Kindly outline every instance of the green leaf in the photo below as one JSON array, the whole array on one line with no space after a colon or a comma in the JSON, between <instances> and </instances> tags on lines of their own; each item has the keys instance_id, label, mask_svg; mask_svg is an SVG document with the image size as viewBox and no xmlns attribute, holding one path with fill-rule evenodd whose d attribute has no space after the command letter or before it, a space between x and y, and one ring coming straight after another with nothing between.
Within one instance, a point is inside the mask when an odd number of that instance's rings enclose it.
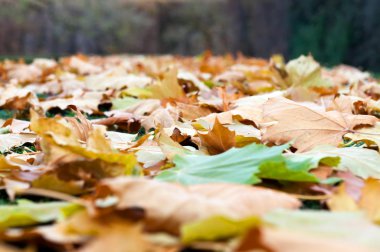
<instances>
[{"instance_id":1,"label":"green leaf","mask_svg":"<svg viewBox=\"0 0 380 252\"><path fill-rule=\"evenodd\" d=\"M340 157L328 156L327 154L323 155L301 155L303 154L290 154L284 155L285 159L279 162L271 161L262 163L259 168L260 172L256 176L263 178L270 179L291 181L298 182L320 182L318 178L314 175L308 172L312 169L318 167L319 164L322 164L330 166L337 166L340 161ZM332 180L332 182L336 182L336 180Z\"/></svg>"},{"instance_id":2,"label":"green leaf","mask_svg":"<svg viewBox=\"0 0 380 252\"><path fill-rule=\"evenodd\" d=\"M112 104L112 110L123 110L128 108L142 101L139 99L134 98L130 97L123 97L125 98L121 98L113 99L111 100Z\"/></svg>"},{"instance_id":3,"label":"green leaf","mask_svg":"<svg viewBox=\"0 0 380 252\"><path fill-rule=\"evenodd\" d=\"M360 212L339 212L317 211L304 210L302 211L277 210L264 215L263 219L264 223L274 227L285 231L303 233L301 234L310 235L323 238L340 240L346 242L350 242L374 248L374 251L380 251L380 228L372 223Z\"/></svg>"},{"instance_id":4,"label":"green leaf","mask_svg":"<svg viewBox=\"0 0 380 252\"><path fill-rule=\"evenodd\" d=\"M212 216L212 217L184 225L181 229L181 239L184 244L189 244L195 241L213 241L218 240L225 239L238 236L243 234L249 229L260 225L261 221L258 217L250 217L238 220L236 220L222 216Z\"/></svg>"},{"instance_id":5,"label":"green leaf","mask_svg":"<svg viewBox=\"0 0 380 252\"><path fill-rule=\"evenodd\" d=\"M254 143L241 148L233 148L221 154L211 156L189 155L175 156L173 160L175 167L164 171L155 178L159 180L166 181L179 182L186 185L210 183L215 182L225 182L247 184L254 184L260 182L260 179L253 175L258 172L260 164L266 161L283 161L282 151L290 146L288 145L277 146L271 148L264 145Z\"/></svg>"},{"instance_id":6,"label":"green leaf","mask_svg":"<svg viewBox=\"0 0 380 252\"><path fill-rule=\"evenodd\" d=\"M283 161L280 162L270 161L262 163L259 168L260 172L256 174L257 177L268 179L282 180L298 182L319 182L319 179L314 175L309 173L308 171L313 168L307 161L303 162L295 163Z\"/></svg>"},{"instance_id":7,"label":"green leaf","mask_svg":"<svg viewBox=\"0 0 380 252\"><path fill-rule=\"evenodd\" d=\"M308 152L303 153L299 155L313 157L334 156L339 157L341 161L337 167L338 170L350 171L357 176L365 179L369 177L380 179L380 169L379 165L380 161L380 154L376 151L369 149L361 148L357 147L339 148L334 147L330 146L320 146Z\"/></svg>"},{"instance_id":8,"label":"green leaf","mask_svg":"<svg viewBox=\"0 0 380 252\"><path fill-rule=\"evenodd\" d=\"M61 202L34 203L27 200L18 200L16 205L6 205L0 206L0 229L3 229L11 227L27 226L30 225L49 222L55 220L59 217L61 213L61 209L69 206L73 203Z\"/></svg>"},{"instance_id":9,"label":"green leaf","mask_svg":"<svg viewBox=\"0 0 380 252\"><path fill-rule=\"evenodd\" d=\"M127 95L136 97L141 98L149 98L153 96L152 92L146 88L132 87L131 88L127 88L127 89L122 91L123 96L124 95Z\"/></svg>"},{"instance_id":10,"label":"green leaf","mask_svg":"<svg viewBox=\"0 0 380 252\"><path fill-rule=\"evenodd\" d=\"M261 182L260 178L299 182L320 182L318 178L314 175L309 173L310 170L317 167L321 163L328 165L337 165L339 162L339 157L331 157L327 155L311 156L304 156L296 154L288 155L281 154L289 145L270 147L255 143L241 148L233 148L225 152L218 155L209 156L191 155L176 155L173 160L175 167L164 171L155 178L164 181L178 182L186 185L219 182L225 182L245 184L253 184Z\"/></svg>"}]
</instances>

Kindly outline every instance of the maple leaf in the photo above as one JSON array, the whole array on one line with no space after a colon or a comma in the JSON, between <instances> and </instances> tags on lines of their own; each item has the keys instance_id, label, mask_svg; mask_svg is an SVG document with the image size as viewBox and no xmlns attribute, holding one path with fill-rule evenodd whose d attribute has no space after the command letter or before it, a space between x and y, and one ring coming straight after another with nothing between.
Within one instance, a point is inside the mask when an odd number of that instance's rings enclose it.
<instances>
[{"instance_id":1,"label":"maple leaf","mask_svg":"<svg viewBox=\"0 0 380 252\"><path fill-rule=\"evenodd\" d=\"M206 134L199 132L199 136L201 140L202 146L206 147L208 151L211 155L221 153L235 146L236 142L235 141L235 132L230 130L222 125L219 120L216 116L212 129Z\"/></svg>"},{"instance_id":2,"label":"maple leaf","mask_svg":"<svg viewBox=\"0 0 380 252\"><path fill-rule=\"evenodd\" d=\"M322 77L321 70L322 69L318 63L310 56L306 56L302 55L298 58L290 61L286 64L285 68L288 74L288 83L295 87L299 86L306 87L328 87L332 86L332 82L329 80Z\"/></svg>"},{"instance_id":3,"label":"maple leaf","mask_svg":"<svg viewBox=\"0 0 380 252\"><path fill-rule=\"evenodd\" d=\"M282 97L270 98L263 106L263 116L267 123L271 122L271 124L263 127L263 141L272 142L276 144L282 144L292 141L292 145L300 152L308 150L318 145L327 144L336 146L342 141L342 137L347 133L354 133L355 126L368 125L374 125L377 121L376 117L364 115L354 115L347 113L343 113L336 111L326 111L322 108L295 102Z\"/></svg>"},{"instance_id":4,"label":"maple leaf","mask_svg":"<svg viewBox=\"0 0 380 252\"><path fill-rule=\"evenodd\" d=\"M365 179L371 177L380 179L380 169L378 165L380 161L380 154L376 151L357 147L341 148L337 148L330 146L319 146L310 151L304 153L300 153L300 156L321 157L323 156L338 157L340 158L340 162L336 169L344 171L349 171L357 176Z\"/></svg>"},{"instance_id":5,"label":"maple leaf","mask_svg":"<svg viewBox=\"0 0 380 252\"><path fill-rule=\"evenodd\" d=\"M253 143L242 148L233 148L221 154L212 156L186 155L179 155L174 157L173 162L176 166L162 172L154 179L165 181L178 182L186 185L211 183L220 182L225 182L247 184L254 184L259 183L261 178L289 181L319 182L319 178L308 172L312 169L315 168L320 164L335 166L339 163L339 158L328 154L312 156L291 155L284 156L282 153L289 145L270 147Z\"/></svg>"},{"instance_id":6,"label":"maple leaf","mask_svg":"<svg viewBox=\"0 0 380 252\"><path fill-rule=\"evenodd\" d=\"M155 84L150 86L149 89L152 93L152 98L164 99L167 98L181 98L185 96L185 94L178 82L177 77L177 69L173 68L172 68L165 72L162 80Z\"/></svg>"},{"instance_id":7,"label":"maple leaf","mask_svg":"<svg viewBox=\"0 0 380 252\"><path fill-rule=\"evenodd\" d=\"M107 196L115 196L119 199L114 207L119 210L127 209L133 207L142 207L147 213L146 225L149 230L158 230L178 233L182 224L204 219L216 215L221 215L232 218L239 219L255 215L259 215L276 208L298 208L299 204L298 200L287 194L264 188L241 185L225 184L209 184L192 186L186 187L174 184L142 179L123 177L107 180L103 180L97 188L98 194L106 201ZM94 203L96 208L96 202L100 202L101 198L95 198ZM105 196L104 192L109 192Z\"/></svg>"}]
</instances>

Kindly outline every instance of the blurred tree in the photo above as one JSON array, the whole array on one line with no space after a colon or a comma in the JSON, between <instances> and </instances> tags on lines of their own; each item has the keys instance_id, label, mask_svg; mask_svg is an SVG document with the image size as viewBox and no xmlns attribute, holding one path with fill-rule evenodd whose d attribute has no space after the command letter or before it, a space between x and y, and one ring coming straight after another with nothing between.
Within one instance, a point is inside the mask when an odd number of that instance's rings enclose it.
<instances>
[{"instance_id":1,"label":"blurred tree","mask_svg":"<svg viewBox=\"0 0 380 252\"><path fill-rule=\"evenodd\" d=\"M261 57L267 57L274 53L281 53L290 58L303 54L311 53L320 61L328 65L343 63L355 65L380 72L380 36L380 1L376 0L238 0L159 0L106 0L79 0L71 1L49 0L0 0L0 55L29 56L51 56L55 57L79 52L91 54L136 53L175 53L189 55L196 55L207 49L211 49L214 53L218 54L242 52L246 54Z\"/></svg>"}]
</instances>

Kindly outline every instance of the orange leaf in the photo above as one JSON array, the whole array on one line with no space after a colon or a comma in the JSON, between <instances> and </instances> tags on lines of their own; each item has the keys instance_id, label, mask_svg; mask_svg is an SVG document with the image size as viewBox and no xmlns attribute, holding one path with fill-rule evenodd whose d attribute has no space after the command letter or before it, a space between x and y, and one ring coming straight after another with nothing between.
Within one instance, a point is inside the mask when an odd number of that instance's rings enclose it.
<instances>
[{"instance_id":1,"label":"orange leaf","mask_svg":"<svg viewBox=\"0 0 380 252\"><path fill-rule=\"evenodd\" d=\"M199 133L199 138L200 136L202 146L205 146L210 154L212 154L212 155L221 153L235 146L235 133L234 131L230 131L228 128L223 126L219 121L217 117L216 116L213 128L206 134Z\"/></svg>"}]
</instances>

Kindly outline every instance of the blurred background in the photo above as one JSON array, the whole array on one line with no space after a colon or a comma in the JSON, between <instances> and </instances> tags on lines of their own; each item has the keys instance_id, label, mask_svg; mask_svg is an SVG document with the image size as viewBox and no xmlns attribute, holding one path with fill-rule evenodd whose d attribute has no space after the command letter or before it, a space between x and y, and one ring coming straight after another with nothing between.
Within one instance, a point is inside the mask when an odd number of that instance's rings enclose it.
<instances>
[{"instance_id":1,"label":"blurred background","mask_svg":"<svg viewBox=\"0 0 380 252\"><path fill-rule=\"evenodd\" d=\"M343 63L376 72L380 72L380 0L374 0L159 0L28 0L0 0L0 58L37 57L57 57L75 53L96 54L114 54L125 53L148 54L166 54L197 55L208 49L215 54L221 54L241 52L246 55L258 57L267 57L275 53L283 54L287 59L311 52L317 60L328 66Z\"/></svg>"}]
</instances>

